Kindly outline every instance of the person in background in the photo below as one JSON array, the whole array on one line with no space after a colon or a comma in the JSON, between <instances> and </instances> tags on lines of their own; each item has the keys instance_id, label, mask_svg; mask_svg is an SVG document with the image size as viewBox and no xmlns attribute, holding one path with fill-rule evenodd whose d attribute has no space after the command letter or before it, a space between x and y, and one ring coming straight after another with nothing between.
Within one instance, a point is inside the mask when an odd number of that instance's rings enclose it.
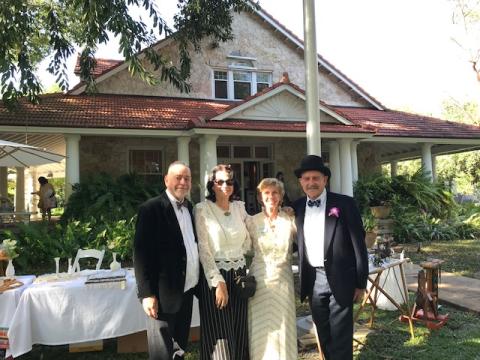
<instances>
[{"instance_id":1,"label":"person in background","mask_svg":"<svg viewBox=\"0 0 480 360\"><path fill-rule=\"evenodd\" d=\"M51 219L51 209L57 206L54 187L48 181L45 177L42 176L37 179L40 185L39 190L30 193L34 195L39 195L39 201L38 206L41 211L43 220L48 219L49 222Z\"/></svg>"},{"instance_id":2,"label":"person in background","mask_svg":"<svg viewBox=\"0 0 480 360\"><path fill-rule=\"evenodd\" d=\"M286 191L286 187L285 183L284 176L283 172L278 172L276 175L276 179L277 179L283 183L283 185L284 193L282 202L283 206L287 207L291 207L292 205L292 203Z\"/></svg>"},{"instance_id":3,"label":"person in background","mask_svg":"<svg viewBox=\"0 0 480 360\"><path fill-rule=\"evenodd\" d=\"M200 260L203 267L205 276L200 283L199 300L201 331L200 343L201 341L200 360L249 360L248 343L247 316L248 300L240 298L234 291L234 278L238 275L246 275L246 262L244 254L250 250L251 242L246 226L247 213L243 202L233 200L234 196L238 190L238 186L233 177L233 171L229 165L220 164L214 168L207 183L208 194L206 200L196 205L195 210L195 222L198 235Z\"/></svg>"},{"instance_id":4,"label":"person in background","mask_svg":"<svg viewBox=\"0 0 480 360\"><path fill-rule=\"evenodd\" d=\"M322 351L327 360L347 360L353 358L353 302L361 300L365 293L368 274L368 255L364 239L365 233L360 214L353 198L327 191L326 186L331 174L330 169L325 166L321 157L314 155L307 155L301 162L300 168L296 169L295 173L306 196L295 201L293 205L296 217L299 262L300 292L301 301L308 297L314 323L315 323Z\"/></svg>"},{"instance_id":5,"label":"person in background","mask_svg":"<svg viewBox=\"0 0 480 360\"><path fill-rule=\"evenodd\" d=\"M162 360L183 359L187 345L192 315L193 296L200 277L200 266L195 232L193 224L192 205L186 198L191 188L191 171L184 163L177 161L170 164L164 180L167 189L158 196L143 203L139 208L134 241L134 267L138 290L138 296L147 315L147 331L149 360Z\"/></svg>"}]
</instances>

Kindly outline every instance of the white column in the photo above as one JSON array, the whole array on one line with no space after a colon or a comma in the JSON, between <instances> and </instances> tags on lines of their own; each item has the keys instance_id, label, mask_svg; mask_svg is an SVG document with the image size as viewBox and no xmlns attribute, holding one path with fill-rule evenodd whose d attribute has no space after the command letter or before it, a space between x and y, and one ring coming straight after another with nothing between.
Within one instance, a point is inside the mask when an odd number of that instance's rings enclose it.
<instances>
[{"instance_id":1,"label":"white column","mask_svg":"<svg viewBox=\"0 0 480 360\"><path fill-rule=\"evenodd\" d=\"M186 136L182 136L177 138L177 159L187 165L189 165L189 143L191 139L191 138Z\"/></svg>"},{"instance_id":2,"label":"white column","mask_svg":"<svg viewBox=\"0 0 480 360\"><path fill-rule=\"evenodd\" d=\"M391 167L391 177L393 177L397 176L398 168L398 162L396 161L391 161L390 165Z\"/></svg>"},{"instance_id":3,"label":"white column","mask_svg":"<svg viewBox=\"0 0 480 360\"><path fill-rule=\"evenodd\" d=\"M432 155L432 179L435 180L436 180L436 155Z\"/></svg>"},{"instance_id":4,"label":"white column","mask_svg":"<svg viewBox=\"0 0 480 360\"><path fill-rule=\"evenodd\" d=\"M27 210L33 212L38 212L38 201L39 199L37 195L32 195L32 191L37 191L40 185L37 179L37 170L36 166L32 166L28 168L28 175L26 183L25 199L27 204Z\"/></svg>"},{"instance_id":5,"label":"white column","mask_svg":"<svg viewBox=\"0 0 480 360\"><path fill-rule=\"evenodd\" d=\"M16 173L15 196L15 211L18 212L25 211L25 168L23 167L16 167Z\"/></svg>"},{"instance_id":6,"label":"white column","mask_svg":"<svg viewBox=\"0 0 480 360\"><path fill-rule=\"evenodd\" d=\"M330 183L330 189L332 192L341 193L341 171L340 160L339 145L336 140L329 141L329 167L331 171L331 177L329 181Z\"/></svg>"},{"instance_id":7,"label":"white column","mask_svg":"<svg viewBox=\"0 0 480 360\"><path fill-rule=\"evenodd\" d=\"M0 196L8 197L7 196L8 190L8 168L6 167L0 167Z\"/></svg>"},{"instance_id":8,"label":"white column","mask_svg":"<svg viewBox=\"0 0 480 360\"><path fill-rule=\"evenodd\" d=\"M72 185L76 184L80 182L79 167L79 143L81 136L79 135L65 135L66 149L65 179L65 198L67 201L72 192Z\"/></svg>"},{"instance_id":9,"label":"white column","mask_svg":"<svg viewBox=\"0 0 480 360\"><path fill-rule=\"evenodd\" d=\"M352 141L351 145L352 173L352 180L354 184L358 179L358 164L357 151L357 147L359 143L358 141Z\"/></svg>"},{"instance_id":10,"label":"white column","mask_svg":"<svg viewBox=\"0 0 480 360\"><path fill-rule=\"evenodd\" d=\"M426 175L432 179L432 159L431 150L432 144L427 143L423 143L425 144L422 144L422 167L423 171Z\"/></svg>"},{"instance_id":11,"label":"white column","mask_svg":"<svg viewBox=\"0 0 480 360\"><path fill-rule=\"evenodd\" d=\"M205 135L199 140L200 146L200 198L202 202L205 198L206 192L206 185L208 181L208 177L210 172L217 164L217 154L216 143L218 136L216 135Z\"/></svg>"},{"instance_id":12,"label":"white column","mask_svg":"<svg viewBox=\"0 0 480 360\"><path fill-rule=\"evenodd\" d=\"M339 139L340 149L340 153L341 175L341 193L346 195L353 196L352 168L351 149L351 139Z\"/></svg>"},{"instance_id":13,"label":"white column","mask_svg":"<svg viewBox=\"0 0 480 360\"><path fill-rule=\"evenodd\" d=\"M315 9L315 0L303 0L304 10L304 52L306 93L306 105L307 121L306 125L307 151L310 154L321 156L321 146L320 123L319 103L318 80L318 63L316 45Z\"/></svg>"}]
</instances>

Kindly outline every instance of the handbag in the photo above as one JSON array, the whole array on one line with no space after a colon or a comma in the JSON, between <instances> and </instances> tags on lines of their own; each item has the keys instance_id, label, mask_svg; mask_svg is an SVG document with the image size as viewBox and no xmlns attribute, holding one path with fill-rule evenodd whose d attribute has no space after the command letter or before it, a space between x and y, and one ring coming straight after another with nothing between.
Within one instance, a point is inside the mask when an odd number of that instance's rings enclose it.
<instances>
[{"instance_id":1,"label":"handbag","mask_svg":"<svg viewBox=\"0 0 480 360\"><path fill-rule=\"evenodd\" d=\"M236 275L234 279L235 288L235 292L237 296L243 299L247 299L255 295L257 285L255 277L252 275Z\"/></svg>"}]
</instances>

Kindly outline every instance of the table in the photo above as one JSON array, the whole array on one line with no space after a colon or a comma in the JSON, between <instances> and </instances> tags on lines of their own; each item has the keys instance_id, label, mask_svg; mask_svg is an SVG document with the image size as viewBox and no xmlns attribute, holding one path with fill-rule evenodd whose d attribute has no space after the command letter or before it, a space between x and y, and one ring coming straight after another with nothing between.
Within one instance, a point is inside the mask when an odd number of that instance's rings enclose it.
<instances>
[{"instance_id":1,"label":"table","mask_svg":"<svg viewBox=\"0 0 480 360\"><path fill-rule=\"evenodd\" d=\"M33 344L55 345L76 343L118 337L146 330L146 316L136 294L136 282L132 271L127 271L126 289L114 288L90 287L85 285L87 276L98 272L94 270L83 270L79 276L71 280L32 284L22 295L8 332L10 343L10 348L7 352L7 356L17 357L31 350ZM198 306L193 315L192 326L198 326L199 322Z\"/></svg>"},{"instance_id":2,"label":"table","mask_svg":"<svg viewBox=\"0 0 480 360\"><path fill-rule=\"evenodd\" d=\"M22 221L26 224L30 222L30 216L35 213L23 211L24 212L0 212L0 224L13 223Z\"/></svg>"},{"instance_id":3,"label":"table","mask_svg":"<svg viewBox=\"0 0 480 360\"><path fill-rule=\"evenodd\" d=\"M21 296L25 289L31 285L35 278L35 275L28 275L24 276L16 276L16 279L24 284L23 286L14 289L8 290L0 294L0 329L3 333L9 328Z\"/></svg>"},{"instance_id":4,"label":"table","mask_svg":"<svg viewBox=\"0 0 480 360\"><path fill-rule=\"evenodd\" d=\"M365 297L358 309L354 317L354 322L356 322L360 314L368 304L371 308L371 312L369 326L373 326L375 316L375 312L378 307L377 304L380 294L381 294L391 302L401 313L408 321L410 334L412 339L414 338L412 314L410 301L408 295L408 290L405 278L404 265L411 259L405 258L403 259L387 259L385 263L378 267L371 265L369 271L368 281L370 286L366 293ZM398 293L401 294L403 304L401 304L395 300L389 292L384 287L385 281L381 281L382 274L386 274L387 277L392 276L394 281L400 290ZM401 276L396 276L397 272L395 271L398 269ZM385 280L388 278L384 277Z\"/></svg>"}]
</instances>

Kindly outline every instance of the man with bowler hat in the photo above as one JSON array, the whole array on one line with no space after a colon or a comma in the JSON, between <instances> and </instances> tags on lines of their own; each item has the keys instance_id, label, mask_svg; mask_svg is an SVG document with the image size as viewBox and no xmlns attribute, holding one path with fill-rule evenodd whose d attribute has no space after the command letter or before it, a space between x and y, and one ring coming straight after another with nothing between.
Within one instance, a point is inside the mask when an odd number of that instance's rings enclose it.
<instances>
[{"instance_id":1,"label":"man with bowler hat","mask_svg":"<svg viewBox=\"0 0 480 360\"><path fill-rule=\"evenodd\" d=\"M322 351L327 360L348 360L353 358L353 302L361 300L364 296L368 274L368 255L364 239L365 233L359 211L352 197L327 191L326 186L331 174L330 169L325 166L321 157L314 155L305 156L295 173L306 196L295 201L293 205L296 215L299 261L300 291L301 301L308 297L313 320L316 326Z\"/></svg>"}]
</instances>

